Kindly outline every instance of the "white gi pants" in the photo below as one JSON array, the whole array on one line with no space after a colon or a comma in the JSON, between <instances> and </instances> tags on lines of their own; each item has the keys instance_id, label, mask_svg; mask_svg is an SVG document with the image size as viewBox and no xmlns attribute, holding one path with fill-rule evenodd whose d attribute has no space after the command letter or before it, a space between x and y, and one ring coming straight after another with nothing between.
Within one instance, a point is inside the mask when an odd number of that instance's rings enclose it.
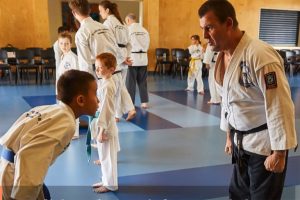
<instances>
[{"instance_id":1,"label":"white gi pants","mask_svg":"<svg viewBox=\"0 0 300 200\"><path fill-rule=\"evenodd\" d=\"M214 73L215 69L214 65L213 67L210 66L208 79L209 87L210 95L211 97L210 102L215 103L220 103L221 101L221 99L218 93L217 93L214 77Z\"/></svg>"},{"instance_id":2,"label":"white gi pants","mask_svg":"<svg viewBox=\"0 0 300 200\"><path fill-rule=\"evenodd\" d=\"M102 179L101 181L103 186L112 191L118 190L118 181L117 166L117 162L118 140L118 136L110 136L108 141L101 143L97 141L98 152L100 163L101 163Z\"/></svg>"},{"instance_id":3,"label":"white gi pants","mask_svg":"<svg viewBox=\"0 0 300 200\"><path fill-rule=\"evenodd\" d=\"M200 92L204 92L204 86L202 78L202 62L199 58L199 60L195 60L195 71L193 73L189 73L188 76L187 83L188 85L187 90L189 90L193 91L194 89L194 83L196 79L197 85L197 91Z\"/></svg>"}]
</instances>

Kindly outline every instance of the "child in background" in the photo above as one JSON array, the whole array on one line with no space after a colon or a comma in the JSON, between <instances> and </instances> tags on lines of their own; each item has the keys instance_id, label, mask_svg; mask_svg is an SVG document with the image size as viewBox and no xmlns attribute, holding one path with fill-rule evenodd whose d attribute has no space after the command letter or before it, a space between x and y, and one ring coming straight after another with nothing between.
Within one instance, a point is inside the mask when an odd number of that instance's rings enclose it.
<instances>
[{"instance_id":1,"label":"child in background","mask_svg":"<svg viewBox=\"0 0 300 200\"><path fill-rule=\"evenodd\" d=\"M99 114L93 123L96 123L96 130L94 130L97 134L97 143L99 158L101 165L102 177L102 181L93 185L94 192L101 193L112 191L116 191L118 188L117 161L117 153L119 150L119 143L118 130L115 119L115 111L116 87L112 75L116 68L117 64L116 58L113 54L109 53L102 53L96 57L96 61L95 63L97 76L101 78L98 84L100 86L98 90L98 97L101 102L99 109Z\"/></svg>"},{"instance_id":2,"label":"child in background","mask_svg":"<svg viewBox=\"0 0 300 200\"><path fill-rule=\"evenodd\" d=\"M60 34L58 39L58 43L59 47L62 52L62 55L60 59L60 63L56 73L57 75L56 80L58 80L61 75L67 71L71 69L75 69L79 70L78 64L78 60L76 54L74 54L71 50L72 38L70 34L66 32ZM79 137L79 119L80 118L76 119L76 128L75 133L72 139L78 139Z\"/></svg>"},{"instance_id":3,"label":"child in background","mask_svg":"<svg viewBox=\"0 0 300 200\"><path fill-rule=\"evenodd\" d=\"M195 79L197 82L197 90L199 94L204 95L204 87L202 77L202 60L201 60L203 57L203 49L201 45L200 38L198 35L195 35L191 36L191 43L193 44L188 47L189 52L191 55L191 60L189 66L188 77L187 81L188 87L185 89L188 91L194 91L194 85Z\"/></svg>"}]
</instances>

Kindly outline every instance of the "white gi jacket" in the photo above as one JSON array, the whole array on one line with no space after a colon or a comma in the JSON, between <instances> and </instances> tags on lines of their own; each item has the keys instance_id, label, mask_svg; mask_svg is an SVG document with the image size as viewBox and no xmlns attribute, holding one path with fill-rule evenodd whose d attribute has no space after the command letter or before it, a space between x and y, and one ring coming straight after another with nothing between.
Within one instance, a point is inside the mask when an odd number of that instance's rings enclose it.
<instances>
[{"instance_id":1,"label":"white gi jacket","mask_svg":"<svg viewBox=\"0 0 300 200\"><path fill-rule=\"evenodd\" d=\"M61 57L63 53L60 48L58 43L58 39L53 45L54 55L55 55L56 71L56 77L58 77L58 69L61 61Z\"/></svg>"},{"instance_id":2,"label":"white gi jacket","mask_svg":"<svg viewBox=\"0 0 300 200\"><path fill-rule=\"evenodd\" d=\"M29 200L44 199L41 191L43 182L49 167L55 160L68 146L75 132L75 117L73 112L68 105L62 103L53 105L43 106L36 107L25 113L18 119L0 140L0 144L5 148L12 150L15 154L15 162L11 163L1 157L0 177L1 185L4 186L13 186L13 188L3 187L3 193L6 198L23 199Z\"/></svg>"},{"instance_id":3,"label":"white gi jacket","mask_svg":"<svg viewBox=\"0 0 300 200\"><path fill-rule=\"evenodd\" d=\"M197 59L201 58L199 59L203 59L203 49L201 45L199 44L197 45L190 45L188 48L189 51L191 55L191 58Z\"/></svg>"},{"instance_id":4,"label":"white gi jacket","mask_svg":"<svg viewBox=\"0 0 300 200\"><path fill-rule=\"evenodd\" d=\"M70 50L67 54L63 54L61 57L61 62L58 69L58 76L57 80L63 73L71 69L74 69L79 70L78 59L77 60L77 55Z\"/></svg>"},{"instance_id":5,"label":"white gi jacket","mask_svg":"<svg viewBox=\"0 0 300 200\"><path fill-rule=\"evenodd\" d=\"M129 34L126 25L121 24L119 20L113 15L109 15L102 25L104 25L110 29L113 33L119 48L119 53L123 54L120 56L123 58L125 58L130 57L131 51L131 47L132 49L129 39ZM119 65L116 70L120 70ZM123 63L119 63L117 64L121 64ZM126 67L124 66L122 65L122 67Z\"/></svg>"},{"instance_id":6,"label":"white gi jacket","mask_svg":"<svg viewBox=\"0 0 300 200\"><path fill-rule=\"evenodd\" d=\"M204 54L203 63L211 65L210 66L210 68L214 68L217 56L217 53L213 51L212 52L212 47L208 45Z\"/></svg>"},{"instance_id":7,"label":"white gi jacket","mask_svg":"<svg viewBox=\"0 0 300 200\"><path fill-rule=\"evenodd\" d=\"M129 26L128 26L130 41L132 46L131 55L131 59L133 63L132 66L146 66L148 65L148 61L147 52L149 48L150 43L150 39L148 31L144 28L138 23L133 23Z\"/></svg>"},{"instance_id":8,"label":"white gi jacket","mask_svg":"<svg viewBox=\"0 0 300 200\"><path fill-rule=\"evenodd\" d=\"M98 88L99 86L99 88L97 92L100 103L99 104L99 115L97 121L97 126L100 127L104 128L109 135L113 136L117 136L117 126L115 120L115 105L116 91L116 87L112 77L108 79L103 79L99 80Z\"/></svg>"},{"instance_id":9,"label":"white gi jacket","mask_svg":"<svg viewBox=\"0 0 300 200\"><path fill-rule=\"evenodd\" d=\"M260 126L267 123L269 129L250 134L244 136L242 145L245 150L262 155L270 155L271 150L281 150L290 149L296 147L297 141L295 127L295 117L294 106L291 97L290 89L284 72L283 62L279 54L269 45L261 41L252 39L245 33L244 34L232 56L232 58L225 72L224 80L220 82L220 69L222 65L223 52L219 53L216 64L215 78L217 82L217 86L222 97L221 129L225 131L229 130L229 124L237 130L246 131ZM227 113L227 117L225 119L225 113Z\"/></svg>"},{"instance_id":10,"label":"white gi jacket","mask_svg":"<svg viewBox=\"0 0 300 200\"><path fill-rule=\"evenodd\" d=\"M123 63L126 58L123 57L123 54L119 53L119 49L116 42L115 38L113 34L107 27L100 23L95 21L90 17L88 17L82 21L80 27L75 36L75 41L77 48L78 59L80 70L88 72L95 75L93 68L93 64L95 63L95 59L98 54L102 53L107 52L111 53L116 56L117 63Z\"/></svg>"}]
</instances>

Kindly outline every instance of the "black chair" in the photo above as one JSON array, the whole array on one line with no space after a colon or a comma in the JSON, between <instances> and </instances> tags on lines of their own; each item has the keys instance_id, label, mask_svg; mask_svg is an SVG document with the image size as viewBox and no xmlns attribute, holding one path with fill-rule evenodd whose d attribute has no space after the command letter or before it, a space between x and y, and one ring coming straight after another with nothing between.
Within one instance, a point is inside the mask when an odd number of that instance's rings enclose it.
<instances>
[{"instance_id":1,"label":"black chair","mask_svg":"<svg viewBox=\"0 0 300 200\"><path fill-rule=\"evenodd\" d=\"M171 60L172 62L170 70L170 74L174 75L173 76L174 78L176 70L177 66L176 51L181 50L185 50L181 48L172 48L171 51Z\"/></svg>"},{"instance_id":2,"label":"black chair","mask_svg":"<svg viewBox=\"0 0 300 200\"><path fill-rule=\"evenodd\" d=\"M16 65L16 78L15 83L17 84L19 79L21 81L23 76L23 72L26 72L28 81L29 79L29 73L31 70L35 70L36 78L36 84L38 84L39 70L39 66L34 64L34 52L31 50L26 49L24 50L17 50L16 53L17 64Z\"/></svg>"},{"instance_id":3,"label":"black chair","mask_svg":"<svg viewBox=\"0 0 300 200\"><path fill-rule=\"evenodd\" d=\"M157 71L158 68L159 74L165 74L165 65L171 65L172 63L173 62L169 60L170 54L169 49L165 48L157 48L155 49L156 59L156 64L154 72L155 75Z\"/></svg>"},{"instance_id":4,"label":"black chair","mask_svg":"<svg viewBox=\"0 0 300 200\"><path fill-rule=\"evenodd\" d=\"M175 75L174 76L178 75L177 74L178 68L180 69L180 78L183 79L184 73L188 68L189 66L189 62L190 56L188 51L183 49L181 50L177 50L176 53L176 58L177 62L175 71Z\"/></svg>"},{"instance_id":5,"label":"black chair","mask_svg":"<svg viewBox=\"0 0 300 200\"><path fill-rule=\"evenodd\" d=\"M0 61L1 61L0 65L0 69L2 72L2 76L1 78L5 76L8 72L9 77L9 81L10 85L12 81L12 76L11 67L8 63L8 59L7 52L8 51L0 49Z\"/></svg>"},{"instance_id":6,"label":"black chair","mask_svg":"<svg viewBox=\"0 0 300 200\"><path fill-rule=\"evenodd\" d=\"M53 48L47 48L46 50L42 50L41 53L42 64L41 67L41 83L45 82L46 79L50 80L50 71L51 73L52 78L54 81L56 68L55 58L55 54Z\"/></svg>"},{"instance_id":7,"label":"black chair","mask_svg":"<svg viewBox=\"0 0 300 200\"><path fill-rule=\"evenodd\" d=\"M75 47L73 47L72 46L71 51L77 55L77 48Z\"/></svg>"},{"instance_id":8,"label":"black chair","mask_svg":"<svg viewBox=\"0 0 300 200\"><path fill-rule=\"evenodd\" d=\"M42 63L41 58L41 54L42 48L36 47L31 47L26 49L31 50L34 52L34 64L39 65L43 64Z\"/></svg>"},{"instance_id":9,"label":"black chair","mask_svg":"<svg viewBox=\"0 0 300 200\"><path fill-rule=\"evenodd\" d=\"M7 59L8 64L12 65L16 65L17 64L16 57L16 52L18 49L18 48L10 46L8 47L4 47L0 49L8 51L7 52L7 53L8 61Z\"/></svg>"}]
</instances>

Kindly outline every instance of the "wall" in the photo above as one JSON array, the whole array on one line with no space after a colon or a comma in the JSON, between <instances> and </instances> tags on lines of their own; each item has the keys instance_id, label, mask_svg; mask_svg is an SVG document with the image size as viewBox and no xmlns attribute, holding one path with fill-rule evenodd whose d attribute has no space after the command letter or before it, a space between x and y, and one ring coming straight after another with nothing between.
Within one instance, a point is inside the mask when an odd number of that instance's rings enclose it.
<instances>
[{"instance_id":1,"label":"wall","mask_svg":"<svg viewBox=\"0 0 300 200\"><path fill-rule=\"evenodd\" d=\"M19 48L34 47L47 47L50 39L49 36L48 6L46 0L14 0L16 1L8 0L0 0L0 25L1 29L0 40L0 47L6 46L8 43L13 45Z\"/></svg>"},{"instance_id":2,"label":"wall","mask_svg":"<svg viewBox=\"0 0 300 200\"><path fill-rule=\"evenodd\" d=\"M151 37L151 44L149 52L149 57L150 63L149 70L154 70L155 64L155 56L154 51L156 47L177 48L186 48L190 43L190 36L193 34L199 34L202 40L202 44L206 42L202 38L202 31L199 26L199 21L197 12L199 7L206 0L186 0L182 1L174 0L150 0L144 0L144 25L149 30ZM300 11L300 1L298 0L229 0L234 5L240 26L240 28L248 32L251 37L258 38L259 30L259 24L260 8L262 8L296 10Z\"/></svg>"}]
</instances>

